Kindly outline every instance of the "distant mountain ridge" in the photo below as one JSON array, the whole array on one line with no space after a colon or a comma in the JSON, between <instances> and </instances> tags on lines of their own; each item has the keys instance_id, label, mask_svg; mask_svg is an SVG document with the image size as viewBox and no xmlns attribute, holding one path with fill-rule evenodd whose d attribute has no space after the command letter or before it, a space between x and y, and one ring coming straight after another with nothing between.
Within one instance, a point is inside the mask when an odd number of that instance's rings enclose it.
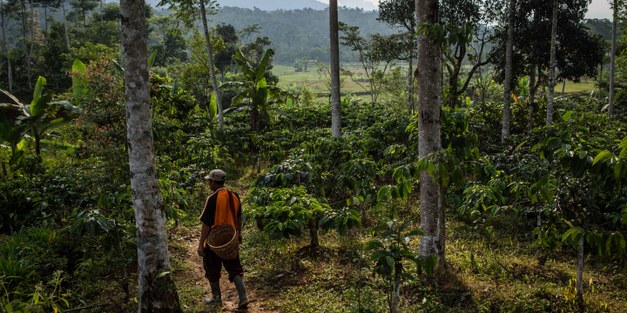
<instances>
[{"instance_id":1,"label":"distant mountain ridge","mask_svg":"<svg viewBox=\"0 0 627 313\"><path fill-rule=\"evenodd\" d=\"M323 10L328 8L328 3L315 0L257 0L253 1L249 0L219 0L218 3L220 7L236 7L250 9L256 8L260 10L268 11L285 10L294 10L310 8L316 10ZM365 0L339 0L337 5L352 8L360 8L369 11L377 9L377 6ZM160 1L161 0L147 0L147 3L156 8Z\"/></svg>"},{"instance_id":2,"label":"distant mountain ridge","mask_svg":"<svg viewBox=\"0 0 627 313\"><path fill-rule=\"evenodd\" d=\"M218 2L221 7L236 7L252 9L256 8L267 11L281 10L291 10L309 8L319 10L325 9L328 5L316 0L258 0L254 1L246 0L222 0Z\"/></svg>"}]
</instances>

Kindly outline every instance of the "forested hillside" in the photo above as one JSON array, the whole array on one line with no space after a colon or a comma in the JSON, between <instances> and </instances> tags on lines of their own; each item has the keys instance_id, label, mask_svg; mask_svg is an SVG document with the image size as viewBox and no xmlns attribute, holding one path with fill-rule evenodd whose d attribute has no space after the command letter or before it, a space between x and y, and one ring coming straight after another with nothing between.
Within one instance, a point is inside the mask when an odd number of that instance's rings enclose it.
<instances>
[{"instance_id":1,"label":"forested hillside","mask_svg":"<svg viewBox=\"0 0 627 313\"><path fill-rule=\"evenodd\" d=\"M157 11L137 1L103 4L93 0L67 3L0 1L1 48L0 80L0 312L627 312L627 20L627 7L618 4L615 35L608 20L583 20L587 1L445 1L381 0L378 12L338 8L330 0L329 9L269 11L218 6L222 2L165 0ZM230 225L229 244L209 246L222 223ZM215 277L217 252L231 253L221 276Z\"/></svg>"},{"instance_id":2,"label":"forested hillside","mask_svg":"<svg viewBox=\"0 0 627 313\"><path fill-rule=\"evenodd\" d=\"M267 11L229 7L224 7L215 15L211 17L211 24L216 25L221 23L233 25L238 31L255 24L259 26L259 35L268 37L272 43L272 48L276 50L275 61L284 64L292 64L297 58L308 58L320 61L326 61L328 57L329 28L327 18L329 10L318 10L310 9L279 11ZM342 23L359 27L363 36L374 34L381 34L386 35L399 32L384 23L377 21L378 13L359 9L340 8L339 18ZM354 62L358 60L356 54L349 50L343 50L341 58L346 62Z\"/></svg>"},{"instance_id":3,"label":"forested hillside","mask_svg":"<svg viewBox=\"0 0 627 313\"><path fill-rule=\"evenodd\" d=\"M257 1L253 3L249 1L235 0L228 0L220 2L221 7L233 7L246 8L250 9L257 8L261 10L273 11L274 10L289 10L309 8L319 10L325 9L328 5L316 0L304 0L297 1L291 0Z\"/></svg>"}]
</instances>

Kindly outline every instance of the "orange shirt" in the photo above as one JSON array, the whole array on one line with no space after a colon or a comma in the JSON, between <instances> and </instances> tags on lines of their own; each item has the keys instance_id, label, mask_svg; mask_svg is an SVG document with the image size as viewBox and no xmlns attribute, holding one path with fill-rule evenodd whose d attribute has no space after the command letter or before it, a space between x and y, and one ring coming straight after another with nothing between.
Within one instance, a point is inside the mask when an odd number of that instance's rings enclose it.
<instances>
[{"instance_id":1,"label":"orange shirt","mask_svg":"<svg viewBox=\"0 0 627 313\"><path fill-rule=\"evenodd\" d=\"M240 207L240 203L239 199L235 195L235 194L225 189L221 189L217 191L217 198L214 219L214 223L212 226L212 228L219 225L228 224L233 225L234 227L238 227L236 221Z\"/></svg>"},{"instance_id":2,"label":"orange shirt","mask_svg":"<svg viewBox=\"0 0 627 313\"><path fill-rule=\"evenodd\" d=\"M238 195L225 188L220 188L209 196L206 201L204 209L201 215L200 220L206 225L212 228L219 225L226 224L230 224L237 228L239 218L241 215L241 205Z\"/></svg>"}]
</instances>

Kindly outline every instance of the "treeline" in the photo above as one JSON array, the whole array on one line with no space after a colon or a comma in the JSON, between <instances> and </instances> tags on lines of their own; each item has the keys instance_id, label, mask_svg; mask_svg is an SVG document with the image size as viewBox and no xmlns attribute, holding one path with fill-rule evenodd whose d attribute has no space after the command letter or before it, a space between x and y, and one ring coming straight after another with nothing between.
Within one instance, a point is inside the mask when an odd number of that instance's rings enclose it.
<instances>
[{"instance_id":1,"label":"treeline","mask_svg":"<svg viewBox=\"0 0 627 313\"><path fill-rule=\"evenodd\" d=\"M119 6L116 2L103 4L96 1L56 2L45 1L29 3L16 1L0 3L0 21L2 32L2 52L0 78L3 88L19 95L28 96L38 75L46 77L54 84L54 90L62 90L70 85L66 73L74 58L91 59L95 51L89 47L100 44L115 50L121 40L118 26ZM328 60L329 28L327 19L328 11L314 9L265 11L232 7L224 7L214 11L208 22L211 26L232 25L243 41L253 42L257 37L266 39L265 43L275 50L274 63L293 64L301 60L311 60L324 61ZM172 18L166 7L147 8L151 52L158 51L157 58L171 62L175 60L187 61L193 53L185 41L189 41L194 33L184 29L181 22ZM405 31L378 20L379 12L359 9L339 8L339 21L345 24L358 27L361 36L366 38L374 34L388 35ZM592 33L608 40L610 36L611 24L608 20L594 20L585 23ZM345 48L339 50L342 62L359 62L359 53Z\"/></svg>"}]
</instances>

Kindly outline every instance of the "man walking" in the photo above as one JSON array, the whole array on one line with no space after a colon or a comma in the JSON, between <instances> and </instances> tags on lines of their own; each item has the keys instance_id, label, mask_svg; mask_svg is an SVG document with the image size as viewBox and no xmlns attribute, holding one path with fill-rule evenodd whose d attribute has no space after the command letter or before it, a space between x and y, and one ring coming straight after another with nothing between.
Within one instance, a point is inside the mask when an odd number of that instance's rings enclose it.
<instances>
[{"instance_id":1,"label":"man walking","mask_svg":"<svg viewBox=\"0 0 627 313\"><path fill-rule=\"evenodd\" d=\"M235 259L225 260L219 257L216 253L211 250L206 242L211 229L219 225L228 224L234 226L237 231L238 239L240 243L242 239L241 234L242 221L241 214L241 205L239 197L236 193L224 187L226 177L226 173L219 169L214 169L205 177L208 181L210 187L213 192L207 199L199 220L202 222L201 234L198 249L198 255L203 257L203 264L206 276L210 282L211 292L211 297L206 297L204 301L208 304L217 303L221 303L220 277L222 264L229 275L229 281L234 282L239 296L238 309L246 308L249 302L243 280L243 268L241 264L239 254Z\"/></svg>"}]
</instances>

